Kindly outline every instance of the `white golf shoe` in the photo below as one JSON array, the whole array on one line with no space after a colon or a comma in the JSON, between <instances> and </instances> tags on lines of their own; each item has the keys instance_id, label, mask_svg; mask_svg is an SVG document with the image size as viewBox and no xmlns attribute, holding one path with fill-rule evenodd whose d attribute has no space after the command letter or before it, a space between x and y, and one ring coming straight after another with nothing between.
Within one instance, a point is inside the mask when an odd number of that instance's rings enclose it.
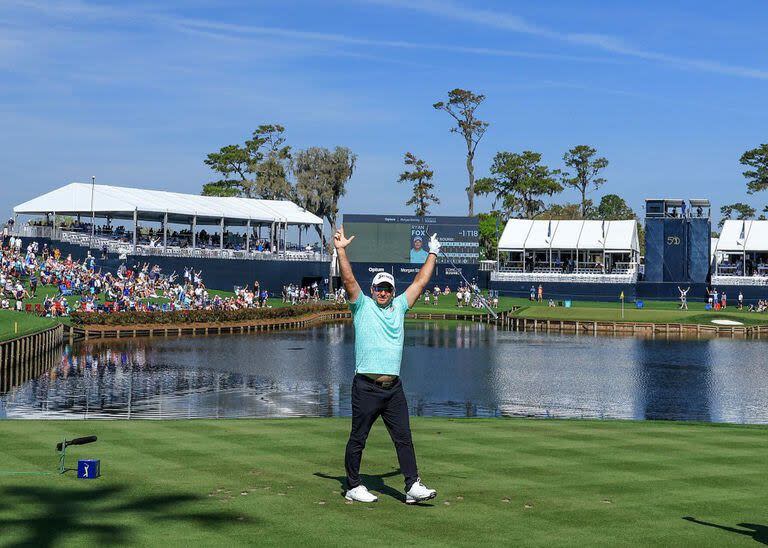
<instances>
[{"instance_id":1,"label":"white golf shoe","mask_svg":"<svg viewBox=\"0 0 768 548\"><path fill-rule=\"evenodd\" d=\"M360 485L352 489L347 490L345 497L346 500L353 501L368 503L376 502L378 499L378 497L369 492L367 488L363 485Z\"/></svg>"},{"instance_id":2,"label":"white golf shoe","mask_svg":"<svg viewBox=\"0 0 768 548\"><path fill-rule=\"evenodd\" d=\"M406 493L406 504L413 504L429 500L437 496L436 490L427 488L421 481L419 478Z\"/></svg>"}]
</instances>

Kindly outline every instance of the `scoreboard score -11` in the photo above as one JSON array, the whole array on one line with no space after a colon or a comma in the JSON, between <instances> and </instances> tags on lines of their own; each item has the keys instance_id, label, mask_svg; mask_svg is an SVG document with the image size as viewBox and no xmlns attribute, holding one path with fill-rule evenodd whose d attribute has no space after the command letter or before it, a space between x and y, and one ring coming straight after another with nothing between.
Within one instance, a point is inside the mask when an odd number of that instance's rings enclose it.
<instances>
[{"instance_id":1,"label":"scoreboard score -11","mask_svg":"<svg viewBox=\"0 0 768 548\"><path fill-rule=\"evenodd\" d=\"M394 215L370 215L344 214L343 223L347 237L354 235L356 240L346 249L350 262L391 263L405 263L420 264L425 261L429 251L428 246L431 235L436 233L441 244L441 251L456 264L474 264L478 263L479 243L479 232L478 219L473 217L429 216L425 217ZM437 262L444 262L446 258L439 256Z\"/></svg>"}]
</instances>

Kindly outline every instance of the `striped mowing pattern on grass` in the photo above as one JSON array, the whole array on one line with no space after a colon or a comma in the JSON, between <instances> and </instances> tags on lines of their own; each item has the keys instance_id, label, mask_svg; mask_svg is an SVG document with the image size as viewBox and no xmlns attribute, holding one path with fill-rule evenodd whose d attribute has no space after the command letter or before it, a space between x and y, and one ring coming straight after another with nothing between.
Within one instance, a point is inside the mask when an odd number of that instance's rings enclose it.
<instances>
[{"instance_id":1,"label":"striped mowing pattern on grass","mask_svg":"<svg viewBox=\"0 0 768 548\"><path fill-rule=\"evenodd\" d=\"M4 543L95 545L109 541L141 545L234 545L251 544L304 545L415 544L431 546L454 545L611 545L754 545L749 528L738 524L768 525L767 427L651 422L530 420L520 419L417 419L413 419L415 447L424 481L438 490L438 498L419 508L402 504L402 482L391 443L382 424L375 425L363 461L363 481L381 497L377 505L346 504L341 496L344 446L349 429L349 419L227 420L220 421L0 422L0 456L5 470L48 471L57 466L53 445L64 436L98 434L98 443L73 449L67 458L101 458L103 478L94 482L77 481L70 473L62 477L0 476L0 526ZM732 532L682 519L687 516L742 532Z\"/></svg>"}]
</instances>

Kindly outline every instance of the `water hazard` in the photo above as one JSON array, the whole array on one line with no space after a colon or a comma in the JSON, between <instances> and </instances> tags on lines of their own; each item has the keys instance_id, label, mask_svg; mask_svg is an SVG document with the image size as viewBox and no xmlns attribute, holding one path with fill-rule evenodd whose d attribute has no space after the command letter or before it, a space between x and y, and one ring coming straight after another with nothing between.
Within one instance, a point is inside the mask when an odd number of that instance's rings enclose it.
<instances>
[{"instance_id":1,"label":"water hazard","mask_svg":"<svg viewBox=\"0 0 768 548\"><path fill-rule=\"evenodd\" d=\"M523 416L693 420L742 423L768 423L768 370L765 341L720 339L694 340L669 340L508 332L484 324L408 322L402 375L412 414L438 416ZM306 330L187 338L161 338L81 343L46 358L51 362L0 398L0 418L156 418L342 416L350 415L350 384L353 374L353 329L349 323L320 325Z\"/></svg>"}]
</instances>

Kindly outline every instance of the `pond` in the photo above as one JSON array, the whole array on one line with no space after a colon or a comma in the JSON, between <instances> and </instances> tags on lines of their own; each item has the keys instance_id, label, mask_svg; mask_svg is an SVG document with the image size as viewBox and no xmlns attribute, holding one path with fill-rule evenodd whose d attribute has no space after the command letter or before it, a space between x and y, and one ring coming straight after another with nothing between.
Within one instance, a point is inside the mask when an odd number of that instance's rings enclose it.
<instances>
[{"instance_id":1,"label":"pond","mask_svg":"<svg viewBox=\"0 0 768 548\"><path fill-rule=\"evenodd\" d=\"M412 414L428 416L477 417L516 416L686 420L768 424L768 370L765 341L723 339L677 340L510 332L483 323L407 322L402 375ZM77 344L57 353L43 373L0 396L0 418L193 418L322 416L349 416L350 412L350 385L354 372L354 332L350 323L336 323L289 331L203 337L114 340Z\"/></svg>"}]
</instances>

